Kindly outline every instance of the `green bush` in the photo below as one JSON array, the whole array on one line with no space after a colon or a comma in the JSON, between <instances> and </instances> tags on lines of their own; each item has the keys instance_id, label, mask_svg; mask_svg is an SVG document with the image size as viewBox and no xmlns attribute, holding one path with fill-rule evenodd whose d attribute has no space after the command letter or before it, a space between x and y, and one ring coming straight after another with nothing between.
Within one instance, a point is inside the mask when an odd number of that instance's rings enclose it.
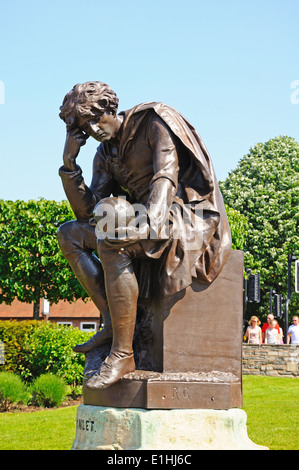
<instances>
[{"instance_id":1,"label":"green bush","mask_svg":"<svg viewBox=\"0 0 299 470\"><path fill-rule=\"evenodd\" d=\"M10 372L0 372L0 411L6 411L10 408L11 404L20 403L27 404L30 398L30 394L26 386L22 380L19 376Z\"/></svg>"},{"instance_id":2,"label":"green bush","mask_svg":"<svg viewBox=\"0 0 299 470\"><path fill-rule=\"evenodd\" d=\"M62 378L61 378L49 373L50 374L44 374L39 377L35 380L31 386L32 404L48 408L58 406L64 401L67 392L67 388Z\"/></svg>"},{"instance_id":3,"label":"green bush","mask_svg":"<svg viewBox=\"0 0 299 470\"><path fill-rule=\"evenodd\" d=\"M83 372L85 364L85 358L83 354L75 354L72 349L74 345L84 342L91 337L93 333L80 331L79 329L46 321L0 321L0 341L4 342L5 354L5 361L4 365L0 365L0 371L8 371L16 373L22 377L26 382L31 382L42 374L49 373L62 377L67 384L74 388L82 384Z\"/></svg>"},{"instance_id":4,"label":"green bush","mask_svg":"<svg viewBox=\"0 0 299 470\"><path fill-rule=\"evenodd\" d=\"M0 371L8 371L16 373L20 375L23 368L23 364L26 353L24 356L24 348L28 339L36 329L42 326L42 322L38 321L21 321L11 320L9 321L0 321L0 339L4 344L5 364L0 366Z\"/></svg>"},{"instance_id":5,"label":"green bush","mask_svg":"<svg viewBox=\"0 0 299 470\"><path fill-rule=\"evenodd\" d=\"M52 324L46 321L43 327L36 329L28 340L26 345L28 353L27 358L28 363L26 372L31 374L31 376L35 378L45 373L49 372L53 374L64 378L65 382L74 387L78 384L82 383L82 378L85 361L84 355L79 355L73 352L72 348L76 344L86 340L86 334L77 329L62 325Z\"/></svg>"}]
</instances>

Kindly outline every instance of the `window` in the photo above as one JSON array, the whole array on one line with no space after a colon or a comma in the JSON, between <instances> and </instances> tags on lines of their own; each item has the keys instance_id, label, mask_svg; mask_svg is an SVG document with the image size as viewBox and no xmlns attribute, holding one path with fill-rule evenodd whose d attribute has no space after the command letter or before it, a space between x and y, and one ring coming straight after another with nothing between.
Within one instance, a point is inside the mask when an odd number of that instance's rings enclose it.
<instances>
[{"instance_id":1,"label":"window","mask_svg":"<svg viewBox=\"0 0 299 470\"><path fill-rule=\"evenodd\" d=\"M72 326L72 322L57 322L58 324L63 325Z\"/></svg>"},{"instance_id":2,"label":"window","mask_svg":"<svg viewBox=\"0 0 299 470\"><path fill-rule=\"evenodd\" d=\"M95 322L81 322L80 325L80 330L84 331L91 330L96 331L97 327L97 323Z\"/></svg>"}]
</instances>

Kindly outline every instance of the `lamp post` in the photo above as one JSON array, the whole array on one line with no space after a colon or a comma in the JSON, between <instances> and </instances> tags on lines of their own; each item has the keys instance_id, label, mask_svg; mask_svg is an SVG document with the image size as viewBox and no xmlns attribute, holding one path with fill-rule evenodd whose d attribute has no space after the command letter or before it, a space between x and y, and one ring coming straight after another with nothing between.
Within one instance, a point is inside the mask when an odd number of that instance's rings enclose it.
<instances>
[{"instance_id":1,"label":"lamp post","mask_svg":"<svg viewBox=\"0 0 299 470\"><path fill-rule=\"evenodd\" d=\"M273 306L272 308L273 300L273 296L274 296L276 292L275 290L271 288L270 291L270 314L272 314Z\"/></svg>"},{"instance_id":2,"label":"lamp post","mask_svg":"<svg viewBox=\"0 0 299 470\"><path fill-rule=\"evenodd\" d=\"M42 301L42 313L46 318L47 320L50 314L50 302L45 298L43 298Z\"/></svg>"}]
</instances>

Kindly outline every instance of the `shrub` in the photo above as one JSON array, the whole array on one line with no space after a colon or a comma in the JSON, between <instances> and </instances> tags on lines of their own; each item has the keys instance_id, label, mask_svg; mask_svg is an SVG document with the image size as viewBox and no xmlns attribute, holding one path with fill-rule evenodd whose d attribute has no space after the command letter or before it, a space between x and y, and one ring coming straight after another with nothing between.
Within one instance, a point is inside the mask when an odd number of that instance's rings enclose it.
<instances>
[{"instance_id":1,"label":"shrub","mask_svg":"<svg viewBox=\"0 0 299 470\"><path fill-rule=\"evenodd\" d=\"M52 374L48 373L42 375L35 380L31 387L32 401L33 404L49 408L50 407L58 406L64 401L67 392L67 388L62 378L56 376Z\"/></svg>"},{"instance_id":2,"label":"shrub","mask_svg":"<svg viewBox=\"0 0 299 470\"><path fill-rule=\"evenodd\" d=\"M24 349L26 343L28 339L36 329L42 326L42 322L38 321L25 321L8 320L4 321L0 321L0 339L4 344L5 358L4 356L5 361L4 365L1 365L1 371L8 371L22 375L23 365L26 355Z\"/></svg>"},{"instance_id":3,"label":"shrub","mask_svg":"<svg viewBox=\"0 0 299 470\"><path fill-rule=\"evenodd\" d=\"M75 344L85 341L90 337L90 333L84 333L77 329L62 325L53 324L45 322L43 328L37 328L28 340L27 345L27 357L28 363L27 368L34 378L46 373L51 373L63 378L65 382L73 387L82 383L82 379L85 362L84 355L74 353L72 349Z\"/></svg>"},{"instance_id":4,"label":"shrub","mask_svg":"<svg viewBox=\"0 0 299 470\"><path fill-rule=\"evenodd\" d=\"M5 349L5 361L4 365L0 365L0 370L14 372L20 375L25 381L30 382L42 374L49 373L62 377L67 384L74 388L82 383L83 372L85 364L85 359L83 354L75 354L72 349L74 345L81 343L90 338L93 333L80 331L79 329L68 326L55 324L48 321L24 321L20 322L12 321L0 321L0 341L3 341Z\"/></svg>"},{"instance_id":5,"label":"shrub","mask_svg":"<svg viewBox=\"0 0 299 470\"><path fill-rule=\"evenodd\" d=\"M30 398L30 394L26 386L22 380L19 376L10 372L0 372L0 411L7 411L13 403L20 403L27 404Z\"/></svg>"}]
</instances>

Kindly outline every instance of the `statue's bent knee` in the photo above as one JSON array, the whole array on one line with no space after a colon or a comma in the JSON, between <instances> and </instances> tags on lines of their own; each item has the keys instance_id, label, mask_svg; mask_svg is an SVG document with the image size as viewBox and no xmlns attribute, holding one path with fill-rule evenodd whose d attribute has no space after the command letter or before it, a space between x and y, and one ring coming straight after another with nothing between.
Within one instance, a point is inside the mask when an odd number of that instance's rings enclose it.
<instances>
[{"instance_id":1,"label":"statue's bent knee","mask_svg":"<svg viewBox=\"0 0 299 470\"><path fill-rule=\"evenodd\" d=\"M72 241L76 239L75 230L76 221L68 221L63 224L58 228L57 233L57 237L59 245L62 251L64 253L64 249L68 248L72 242Z\"/></svg>"}]
</instances>

